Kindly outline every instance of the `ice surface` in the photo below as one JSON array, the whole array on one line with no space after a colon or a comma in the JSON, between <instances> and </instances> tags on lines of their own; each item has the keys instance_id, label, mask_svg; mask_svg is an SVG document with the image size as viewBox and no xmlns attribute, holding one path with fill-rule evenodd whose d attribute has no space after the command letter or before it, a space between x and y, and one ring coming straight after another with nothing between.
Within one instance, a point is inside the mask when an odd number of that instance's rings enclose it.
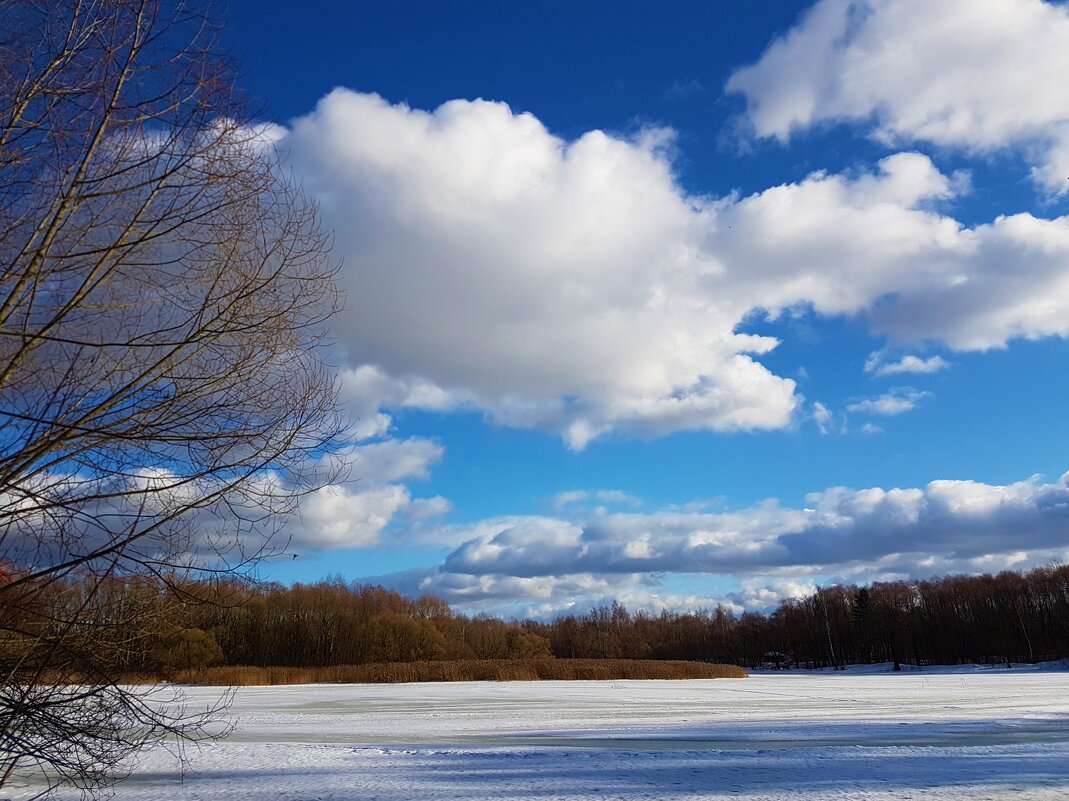
<instances>
[{"instance_id":1,"label":"ice surface","mask_svg":"<svg viewBox=\"0 0 1069 801\"><path fill-rule=\"evenodd\" d=\"M807 801L846 799L1069 799L1069 672L1002 669L889 673L880 670L762 674L743 680L673 681L456 683L391 685L311 685L241 689L231 710L236 726L233 736L194 753L194 771L182 776L166 751L150 753L117 792L118 801L193 801L197 799L272 799L333 801L483 799L786 799ZM188 688L192 707L219 696L219 689ZM31 787L7 794L13 799L30 797Z\"/></svg>"}]
</instances>

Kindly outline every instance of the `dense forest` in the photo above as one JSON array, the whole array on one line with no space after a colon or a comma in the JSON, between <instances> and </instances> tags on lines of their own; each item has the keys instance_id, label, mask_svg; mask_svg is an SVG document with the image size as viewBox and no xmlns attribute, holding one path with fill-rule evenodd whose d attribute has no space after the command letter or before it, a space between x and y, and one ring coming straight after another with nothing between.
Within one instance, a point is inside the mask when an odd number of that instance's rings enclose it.
<instances>
[{"instance_id":1,"label":"dense forest","mask_svg":"<svg viewBox=\"0 0 1069 801\"><path fill-rule=\"evenodd\" d=\"M824 588L806 598L785 600L770 614L748 613L737 616L722 608L691 613L631 614L621 606L594 609L587 615L563 617L549 624L527 624L529 630L548 638L554 655L566 656L712 660L752 667L821 667L892 662L896 669L904 662L915 664L1012 663L1048 661L1069 656L1069 565L1037 568L1027 573L1005 572L995 575L947 577L923 581L880 582L867 587L843 586Z\"/></svg>"},{"instance_id":2,"label":"dense forest","mask_svg":"<svg viewBox=\"0 0 1069 801\"><path fill-rule=\"evenodd\" d=\"M605 659L688 660L734 664L745 667L821 667L880 662L927 664L1036 662L1069 657L1069 565L1037 568L1029 572L823 588L809 597L784 601L768 614L749 612L737 615L722 607L688 612L630 612L618 603L551 621L504 621L486 616L466 617L436 597L407 598L377 586L349 585L340 579L291 586L246 583L232 579L210 582L151 581L143 577L55 581L26 593L33 605L20 605L11 597L3 610L8 630L24 632L3 642L4 662L30 665L65 659L64 670L77 669L78 649L40 651L49 642L48 621L67 619L46 610L77 604L88 609L84 645L98 657L105 648L116 671L167 676L184 669L223 665L302 667L455 660Z\"/></svg>"}]
</instances>

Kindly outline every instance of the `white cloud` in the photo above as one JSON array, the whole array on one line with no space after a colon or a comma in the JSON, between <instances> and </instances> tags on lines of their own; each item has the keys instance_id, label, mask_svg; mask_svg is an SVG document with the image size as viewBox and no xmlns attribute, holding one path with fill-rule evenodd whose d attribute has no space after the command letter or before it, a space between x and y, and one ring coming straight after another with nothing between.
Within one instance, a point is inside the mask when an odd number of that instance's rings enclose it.
<instances>
[{"instance_id":1,"label":"white cloud","mask_svg":"<svg viewBox=\"0 0 1069 801\"><path fill-rule=\"evenodd\" d=\"M829 432L833 414L829 408L824 404L820 402L814 402L812 408L812 418L816 424L821 435L825 435Z\"/></svg>"},{"instance_id":2,"label":"white cloud","mask_svg":"<svg viewBox=\"0 0 1069 801\"><path fill-rule=\"evenodd\" d=\"M386 586L409 595L430 594L447 600L453 608L472 614L484 612L500 617L549 619L566 614L584 614L597 606L608 606L615 600L631 610L709 610L721 605L737 613L743 611L734 594L716 591L705 593L676 591L659 579L639 574L580 574L565 576L518 577L503 575L475 575L451 573L438 568L425 568L367 578L369 582Z\"/></svg>"},{"instance_id":3,"label":"white cloud","mask_svg":"<svg viewBox=\"0 0 1069 801\"><path fill-rule=\"evenodd\" d=\"M768 610L774 608L783 600L804 598L816 592L818 584L811 580L769 579L764 576L743 580L741 591L729 594L730 600L740 608L750 610Z\"/></svg>"},{"instance_id":4,"label":"white cloud","mask_svg":"<svg viewBox=\"0 0 1069 801\"><path fill-rule=\"evenodd\" d=\"M905 355L896 361L886 362L886 354L882 351L877 351L870 354L865 363L864 371L878 377L903 374L932 374L950 367L949 363L940 356L933 356L925 359L914 355Z\"/></svg>"},{"instance_id":5,"label":"white cloud","mask_svg":"<svg viewBox=\"0 0 1069 801\"><path fill-rule=\"evenodd\" d=\"M575 449L616 428L647 436L680 429L745 430L786 426L797 404L793 380L776 376L750 357L776 346L770 338L737 334L734 329L749 307L701 289L701 281L723 270L703 242L715 227L716 210L703 200L685 196L676 185L661 132L647 132L627 141L594 130L569 143L552 135L531 114L515 114L500 103L452 101L431 113L390 105L377 97L337 89L321 101L314 113L297 121L284 144L307 189L318 198L344 258L349 305L336 330L355 369L343 379L346 394L391 405L446 408L464 403L488 411L503 424L558 430Z\"/></svg>"},{"instance_id":6,"label":"white cloud","mask_svg":"<svg viewBox=\"0 0 1069 801\"><path fill-rule=\"evenodd\" d=\"M453 510L453 503L443 496L439 495L424 499L414 499L404 511L405 518L409 520L422 520L441 517Z\"/></svg>"},{"instance_id":7,"label":"white cloud","mask_svg":"<svg viewBox=\"0 0 1069 801\"><path fill-rule=\"evenodd\" d=\"M429 478L429 467L443 457L444 447L428 439L414 437L404 440L388 439L384 441L356 446L340 456L350 465L351 481L327 486L301 500L299 514L289 515L284 528L294 547L324 550L337 548L370 547L379 543L382 534L395 520L420 521L442 516L452 509L449 500L440 496L424 499L412 499L410 490L400 481Z\"/></svg>"},{"instance_id":8,"label":"white cloud","mask_svg":"<svg viewBox=\"0 0 1069 801\"><path fill-rule=\"evenodd\" d=\"M1066 333L1069 327L1045 319L1047 307L1067 308L1069 301L1063 285L1069 245L1065 237L1069 219L1042 220L1026 215L997 219L994 223L967 230L953 219L930 210L932 201L955 196L954 181L941 174L927 157L916 153L899 153L881 160L877 172L849 176L814 173L800 183L777 186L720 208L719 223L729 225L716 240L718 256L725 265L746 265L746 269L727 270L721 287L746 299L745 304L777 311L806 302L825 315L868 312L876 324L903 339L933 338L965 349L999 346L1011 337ZM1012 261L1019 272L1006 276L1006 261ZM942 321L929 310L937 304L946 316ZM938 301L924 301L934 293ZM979 302L979 311L968 304Z\"/></svg>"},{"instance_id":9,"label":"white cloud","mask_svg":"<svg viewBox=\"0 0 1069 801\"><path fill-rule=\"evenodd\" d=\"M915 153L899 153L879 161L876 172L847 175L810 174L801 182L777 186L721 207L720 223L730 227L720 231L716 244L723 263L739 266L727 273L723 281L734 294L744 296L753 307L764 307L776 312L801 304L809 304L821 314L854 314L867 310L879 297L945 282L950 263L959 262L968 272L969 252L958 222L929 210L931 202L954 195L953 181L940 173L926 156Z\"/></svg>"},{"instance_id":10,"label":"white cloud","mask_svg":"<svg viewBox=\"0 0 1069 801\"><path fill-rule=\"evenodd\" d=\"M472 398L461 392L450 393L424 379L414 376L392 377L375 365L366 364L353 368L344 368L339 371L339 396L348 407L355 420L354 438L358 441L386 436L392 425L392 416L381 412L379 408L417 408L427 410L451 410L470 404Z\"/></svg>"},{"instance_id":11,"label":"white cloud","mask_svg":"<svg viewBox=\"0 0 1069 801\"><path fill-rule=\"evenodd\" d=\"M489 606L501 602L537 604L556 592L556 609L578 603L663 585L662 575L697 573L735 577L741 590L705 601L723 600L755 609L808 592L820 576L838 575L844 580L870 581L876 578L926 577L941 571L982 572L1040 564L1069 555L1064 533L1069 525L1069 473L1049 484L1036 477L1004 486L959 480L936 480L921 488L832 488L807 496L805 508L786 508L771 501L741 510L710 513L652 512L596 516L581 522L542 517L516 517L450 527L453 541L471 535L438 566L419 571L420 591L438 592L462 607L470 599Z\"/></svg>"},{"instance_id":12,"label":"white cloud","mask_svg":"<svg viewBox=\"0 0 1069 801\"><path fill-rule=\"evenodd\" d=\"M900 388L873 398L867 398L847 405L847 412L884 416L895 416L914 410L922 399L931 397L932 393L909 388Z\"/></svg>"},{"instance_id":13,"label":"white cloud","mask_svg":"<svg viewBox=\"0 0 1069 801\"><path fill-rule=\"evenodd\" d=\"M362 441L384 437L388 434L392 424L392 419L389 415L379 412L371 411L364 416L356 417L353 424L352 437L357 441Z\"/></svg>"},{"instance_id":14,"label":"white cloud","mask_svg":"<svg viewBox=\"0 0 1069 801\"><path fill-rule=\"evenodd\" d=\"M825 122L850 121L872 125L875 136L890 144L922 141L985 153L1012 145L1035 154L1034 178L1049 192L1069 191L1069 86L1056 76L1069 75L1069 12L1064 5L1026 0L821 0L787 33L773 41L757 63L737 70L728 81L727 90L746 95L748 120L758 136L788 140L792 134Z\"/></svg>"},{"instance_id":15,"label":"white cloud","mask_svg":"<svg viewBox=\"0 0 1069 801\"><path fill-rule=\"evenodd\" d=\"M796 422L802 400L792 379L776 375L754 358L775 348L776 339L739 332L757 309L773 315L804 306L824 315L862 315L875 332L903 342L935 339L955 349L999 348L1012 338L1069 335L1069 218L1046 220L1024 214L968 229L935 208L964 190L960 176L945 176L921 153L888 155L873 170L833 176L822 172L747 197L715 199L687 196L675 182L663 130L621 140L595 130L569 142L553 136L531 114L516 114L501 103L452 101L429 113L387 103L378 97L336 89L295 125L283 143L308 190L318 199L343 258L348 307L335 324L340 347L351 367L342 372L342 390L369 438L389 431L388 409L479 409L503 425L555 431L575 450L616 431L643 438L681 430L725 431L786 428Z\"/></svg>"},{"instance_id":16,"label":"white cloud","mask_svg":"<svg viewBox=\"0 0 1069 801\"><path fill-rule=\"evenodd\" d=\"M271 556L280 549L317 550L374 546L387 528L396 520L425 520L448 513L451 504L443 496L413 500L409 489L396 481L426 475L427 465L440 457L442 450L437 444L415 438L359 447L365 470L362 480L328 485L294 499L281 473L260 471L221 504L210 499L224 489L225 477L207 476L191 478L160 467L140 469L125 477L44 473L9 486L0 495L0 512L20 512L10 527L11 557L28 567L45 558L62 562L68 554L102 546L143 530L124 550L126 558L150 560L166 559L204 567L217 567L221 559L237 565L258 555ZM91 492L98 500L72 506L69 498ZM317 465L332 474L334 463ZM173 520L174 511L185 507L187 511Z\"/></svg>"},{"instance_id":17,"label":"white cloud","mask_svg":"<svg viewBox=\"0 0 1069 801\"><path fill-rule=\"evenodd\" d=\"M352 469L355 478L373 483L385 483L414 478L425 479L429 477L429 466L443 457L444 449L441 445L428 439L414 437L403 440L389 440L356 447L351 453Z\"/></svg>"},{"instance_id":18,"label":"white cloud","mask_svg":"<svg viewBox=\"0 0 1069 801\"><path fill-rule=\"evenodd\" d=\"M1069 216L1048 220L1025 214L998 218L992 223L961 231L958 239L963 252L943 263L939 277L926 285L903 288L893 300L875 309L871 316L874 329L904 340L928 339L942 341L958 350L981 350L1003 346L1013 338L1035 339L1052 335L1066 336L1069 329Z\"/></svg>"},{"instance_id":19,"label":"white cloud","mask_svg":"<svg viewBox=\"0 0 1069 801\"><path fill-rule=\"evenodd\" d=\"M553 504L554 508L560 510L570 505L582 503L588 499L590 494L587 490L570 490L557 493L553 499Z\"/></svg>"},{"instance_id":20,"label":"white cloud","mask_svg":"<svg viewBox=\"0 0 1069 801\"><path fill-rule=\"evenodd\" d=\"M454 549L467 542L474 539L488 538L501 531L512 526L525 524L533 519L542 519L523 515L509 516L505 515L471 522L461 523L419 522L399 532L400 542L424 549ZM556 520L553 518L544 518L548 520Z\"/></svg>"},{"instance_id":21,"label":"white cloud","mask_svg":"<svg viewBox=\"0 0 1069 801\"><path fill-rule=\"evenodd\" d=\"M762 557L765 548L775 548L775 536L794 530L804 523L805 513L768 504L743 511L710 514L670 512L647 514L620 514L592 518L582 523L546 518L522 518L509 520L507 526L483 528L479 536L464 542L446 558L442 565L446 572L524 576L670 571L718 572L751 565Z\"/></svg>"},{"instance_id":22,"label":"white cloud","mask_svg":"<svg viewBox=\"0 0 1069 801\"><path fill-rule=\"evenodd\" d=\"M928 157L915 153L898 153L880 161L877 173L849 176L814 173L801 182L772 188L722 207L717 221L722 227L716 239L717 253L726 265L745 265L745 269L727 270L717 288L774 311L805 303L821 314L863 314L874 332L901 342L939 341L957 350L981 350L1004 346L1010 339L1069 335L1069 217L1042 219L1024 213L969 228L931 209L932 202L955 194L954 181L938 172Z\"/></svg>"},{"instance_id":23,"label":"white cloud","mask_svg":"<svg viewBox=\"0 0 1069 801\"><path fill-rule=\"evenodd\" d=\"M626 576L617 574L606 576L591 575L522 577L495 575L468 575L451 573L432 568L385 576L375 577L373 581L411 595L430 594L447 600L454 608L470 613L489 612L502 617L552 617L570 612L587 613L593 606L619 599L626 601L644 581L639 575Z\"/></svg>"},{"instance_id":24,"label":"white cloud","mask_svg":"<svg viewBox=\"0 0 1069 801\"><path fill-rule=\"evenodd\" d=\"M371 546L377 543L380 535L392 519L410 503L410 494L402 485L388 485L368 488L343 485L335 485L321 489L302 500L300 516L290 520L284 530L290 537L292 546L296 548L328 549Z\"/></svg>"}]
</instances>

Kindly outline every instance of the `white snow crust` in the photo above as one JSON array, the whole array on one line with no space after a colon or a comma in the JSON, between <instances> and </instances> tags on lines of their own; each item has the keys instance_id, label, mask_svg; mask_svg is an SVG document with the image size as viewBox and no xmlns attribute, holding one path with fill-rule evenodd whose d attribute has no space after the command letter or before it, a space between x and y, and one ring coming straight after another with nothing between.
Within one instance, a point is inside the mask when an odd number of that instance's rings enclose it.
<instances>
[{"instance_id":1,"label":"white snow crust","mask_svg":"<svg viewBox=\"0 0 1069 801\"><path fill-rule=\"evenodd\" d=\"M192 756L192 770L182 775L173 755L162 749L146 754L116 793L116 801L194 801L212 799L303 801L571 799L728 799L812 801L931 799L1069 799L1069 672L1004 669L876 671L764 673L743 680L675 681L452 683L392 685L310 685L240 689L230 710L236 727L229 738L202 746ZM219 688L188 688L191 709L218 697ZM5 795L13 799L30 798L36 790L28 785ZM78 799L78 792L64 790L60 799Z\"/></svg>"}]
</instances>

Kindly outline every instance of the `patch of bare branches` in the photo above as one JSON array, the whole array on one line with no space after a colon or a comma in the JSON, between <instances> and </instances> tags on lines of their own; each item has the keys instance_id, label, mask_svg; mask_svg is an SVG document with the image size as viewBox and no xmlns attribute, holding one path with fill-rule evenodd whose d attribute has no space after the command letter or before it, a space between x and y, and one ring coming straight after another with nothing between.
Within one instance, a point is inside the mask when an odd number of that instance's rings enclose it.
<instances>
[{"instance_id":1,"label":"patch of bare branches","mask_svg":"<svg viewBox=\"0 0 1069 801\"><path fill-rule=\"evenodd\" d=\"M211 26L188 4L163 0L0 0L0 787L34 772L45 788L63 779L93 792L119 776L124 758L150 743L208 735L213 709L186 715L178 699L114 683L111 676L165 626L174 605L186 603L184 577L242 573L279 546L276 529L301 496L334 478L319 467L342 432L333 377L322 361L320 345L338 302L327 238L318 226L316 212L278 165L269 130L246 121L226 64L212 54Z\"/></svg>"}]
</instances>

